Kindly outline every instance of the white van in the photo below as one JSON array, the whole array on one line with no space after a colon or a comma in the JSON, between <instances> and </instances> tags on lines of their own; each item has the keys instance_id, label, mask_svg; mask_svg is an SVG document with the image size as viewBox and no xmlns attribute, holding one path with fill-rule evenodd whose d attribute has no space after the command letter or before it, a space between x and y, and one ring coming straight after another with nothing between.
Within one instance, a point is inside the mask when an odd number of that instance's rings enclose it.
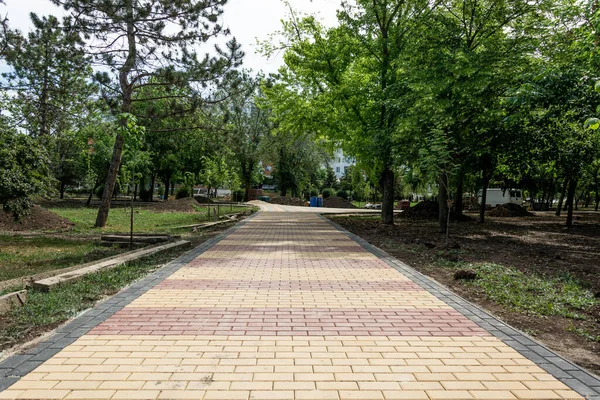
<instances>
[{"instance_id":1,"label":"white van","mask_svg":"<svg viewBox=\"0 0 600 400\"><path fill-rule=\"evenodd\" d=\"M522 192L520 189L508 189L492 188L488 188L486 198L486 204L494 207L502 204L511 203L521 205L523 201ZM478 194L478 200L481 204L481 190Z\"/></svg>"}]
</instances>

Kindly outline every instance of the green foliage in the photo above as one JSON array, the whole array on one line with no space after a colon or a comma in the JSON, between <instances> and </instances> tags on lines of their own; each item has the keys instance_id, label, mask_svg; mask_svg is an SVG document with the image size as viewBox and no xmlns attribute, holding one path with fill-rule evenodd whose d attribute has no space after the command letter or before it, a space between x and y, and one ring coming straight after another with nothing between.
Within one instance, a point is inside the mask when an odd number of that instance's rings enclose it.
<instances>
[{"instance_id":1,"label":"green foliage","mask_svg":"<svg viewBox=\"0 0 600 400\"><path fill-rule=\"evenodd\" d=\"M479 277L472 284L482 289L488 298L513 310L538 315L557 315L572 318L579 318L578 310L587 310L600 303L594 297L593 293L586 289L569 274L559 278L540 277L533 274L525 274L516 269L493 264L474 265Z\"/></svg>"},{"instance_id":2,"label":"green foliage","mask_svg":"<svg viewBox=\"0 0 600 400\"><path fill-rule=\"evenodd\" d=\"M36 274L52 270L61 269L115 255L123 251L115 248L101 246L98 242L82 240L78 238L35 237L30 238L15 236L0 235L0 281Z\"/></svg>"},{"instance_id":3,"label":"green foliage","mask_svg":"<svg viewBox=\"0 0 600 400\"><path fill-rule=\"evenodd\" d=\"M336 195L339 197L340 197L347 200L349 197L349 193L344 190L339 190Z\"/></svg>"},{"instance_id":4,"label":"green foliage","mask_svg":"<svg viewBox=\"0 0 600 400\"><path fill-rule=\"evenodd\" d=\"M192 193L187 185L184 185L177 189L176 194L176 199L181 199L191 197Z\"/></svg>"},{"instance_id":5,"label":"green foliage","mask_svg":"<svg viewBox=\"0 0 600 400\"><path fill-rule=\"evenodd\" d=\"M49 171L50 161L44 148L36 140L26 135L6 132L0 133L0 202L5 212L11 212L16 219L25 214L33 204L33 199L38 196L50 195L54 182Z\"/></svg>"},{"instance_id":6,"label":"green foliage","mask_svg":"<svg viewBox=\"0 0 600 400\"><path fill-rule=\"evenodd\" d=\"M324 199L327 198L331 197L336 196L336 190L333 188L326 188L322 190L322 195Z\"/></svg>"}]
</instances>

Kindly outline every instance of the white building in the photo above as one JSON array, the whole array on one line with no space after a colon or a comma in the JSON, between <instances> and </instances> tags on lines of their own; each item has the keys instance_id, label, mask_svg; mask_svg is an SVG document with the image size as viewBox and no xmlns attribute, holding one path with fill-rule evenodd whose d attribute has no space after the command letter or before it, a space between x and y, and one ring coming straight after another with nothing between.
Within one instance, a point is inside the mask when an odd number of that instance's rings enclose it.
<instances>
[{"instance_id":1,"label":"white building","mask_svg":"<svg viewBox=\"0 0 600 400\"><path fill-rule=\"evenodd\" d=\"M344 176L347 168L356 164L356 160L349 157L345 157L341 149L336 149L333 155L333 159L330 165L333 169L337 178L340 179Z\"/></svg>"}]
</instances>

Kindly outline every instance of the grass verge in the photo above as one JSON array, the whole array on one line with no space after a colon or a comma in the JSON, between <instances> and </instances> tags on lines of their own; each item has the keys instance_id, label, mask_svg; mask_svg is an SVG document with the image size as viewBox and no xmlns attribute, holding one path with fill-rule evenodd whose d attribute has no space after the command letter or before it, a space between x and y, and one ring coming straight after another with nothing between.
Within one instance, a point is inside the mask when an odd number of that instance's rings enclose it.
<instances>
[{"instance_id":1,"label":"grass verge","mask_svg":"<svg viewBox=\"0 0 600 400\"><path fill-rule=\"evenodd\" d=\"M4 350L20 343L24 343L42 333L53 329L79 313L91 307L100 300L116 293L121 289L157 269L186 250L177 249L152 256L126 264L111 270L91 274L78 281L62 285L49 293L32 290L29 291L27 301L23 307L15 309L0 318L0 350Z\"/></svg>"},{"instance_id":2,"label":"grass verge","mask_svg":"<svg viewBox=\"0 0 600 400\"><path fill-rule=\"evenodd\" d=\"M210 207L210 219L207 211L208 207L204 208L197 208L198 212L157 212L137 207L139 208L134 208L134 232L139 233L175 233L179 231L177 227L188 225L199 224L205 222L212 221L214 207ZM97 210L93 208L52 208L51 211L71 221L75 224L74 232L83 233L116 233L129 232L130 228L130 209L126 208L118 209L113 209L110 213L106 226L103 228L94 228L94 224L97 216ZM235 213L247 211L248 207L230 207L224 204L219 210L219 216Z\"/></svg>"},{"instance_id":3,"label":"grass verge","mask_svg":"<svg viewBox=\"0 0 600 400\"><path fill-rule=\"evenodd\" d=\"M572 319L587 319L583 313L600 304L600 300L595 298L593 293L580 282L570 275L565 273L558 277L551 278L533 273L526 274L514 268L490 263L451 263L444 260L438 262L438 266L460 269L474 269L477 273L478 278L466 284L475 288L490 300L505 307L510 310L526 314L544 316L559 316Z\"/></svg>"},{"instance_id":4,"label":"grass verge","mask_svg":"<svg viewBox=\"0 0 600 400\"><path fill-rule=\"evenodd\" d=\"M12 279L58 269L66 268L76 265L116 255L128 250L101 246L95 241L50 237L34 237L30 238L5 235L0 235L0 282Z\"/></svg>"}]
</instances>

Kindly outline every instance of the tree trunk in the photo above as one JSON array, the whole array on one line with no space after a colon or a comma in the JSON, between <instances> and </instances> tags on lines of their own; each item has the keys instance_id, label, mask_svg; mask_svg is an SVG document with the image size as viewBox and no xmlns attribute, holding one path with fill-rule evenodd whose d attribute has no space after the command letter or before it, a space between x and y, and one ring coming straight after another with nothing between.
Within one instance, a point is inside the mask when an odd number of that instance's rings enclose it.
<instances>
[{"instance_id":1,"label":"tree trunk","mask_svg":"<svg viewBox=\"0 0 600 400\"><path fill-rule=\"evenodd\" d=\"M483 184L481 201L480 210L480 217L479 222L481 223L485 223L485 215L486 207L487 195L487 191L489 184L490 178L485 170L482 173Z\"/></svg>"},{"instance_id":2,"label":"tree trunk","mask_svg":"<svg viewBox=\"0 0 600 400\"><path fill-rule=\"evenodd\" d=\"M457 221L461 221L463 214L463 190L464 192L463 183L463 179L462 174L459 178L457 185L457 189L455 197L454 210L454 216Z\"/></svg>"},{"instance_id":3,"label":"tree trunk","mask_svg":"<svg viewBox=\"0 0 600 400\"><path fill-rule=\"evenodd\" d=\"M448 178L446 173L442 172L439 177L439 192L438 196L439 218L440 233L445 233L447 229L448 206L447 202L448 198Z\"/></svg>"},{"instance_id":4,"label":"tree trunk","mask_svg":"<svg viewBox=\"0 0 600 400\"><path fill-rule=\"evenodd\" d=\"M168 200L169 191L171 182L171 175L169 174L165 176L167 177L166 178L164 182L164 189L163 200Z\"/></svg>"},{"instance_id":5,"label":"tree trunk","mask_svg":"<svg viewBox=\"0 0 600 400\"><path fill-rule=\"evenodd\" d=\"M135 66L137 55L135 28L133 20L133 0L126 0L124 5L125 11L125 21L127 32L128 53L125 61L119 71L119 80L122 98L121 112L128 114L131 112L132 102L132 85L129 81L129 74ZM95 227L105 227L111 204L111 200L115 186L121 162L124 140L122 135L118 132L109 169L107 176L103 195L96 222ZM119 122L123 129L127 129L127 118L121 118Z\"/></svg>"},{"instance_id":6,"label":"tree trunk","mask_svg":"<svg viewBox=\"0 0 600 400\"><path fill-rule=\"evenodd\" d=\"M556 210L555 215L560 217L562 209L567 188L568 183L568 179L566 177L562 186L561 194L559 200Z\"/></svg>"},{"instance_id":7,"label":"tree trunk","mask_svg":"<svg viewBox=\"0 0 600 400\"><path fill-rule=\"evenodd\" d=\"M149 201L151 202L153 201L153 197L156 180L156 173L152 173L151 177L151 181L149 194Z\"/></svg>"},{"instance_id":8,"label":"tree trunk","mask_svg":"<svg viewBox=\"0 0 600 400\"><path fill-rule=\"evenodd\" d=\"M394 172L390 166L385 166L382 175L383 196L382 207L382 223L386 225L393 225L394 219L394 176Z\"/></svg>"},{"instance_id":9,"label":"tree trunk","mask_svg":"<svg viewBox=\"0 0 600 400\"><path fill-rule=\"evenodd\" d=\"M94 227L105 227L111 204L111 200L115 186L120 165L124 141L123 135L118 134L116 138L111 161L105 184L101 202L98 212L97 219Z\"/></svg>"},{"instance_id":10,"label":"tree trunk","mask_svg":"<svg viewBox=\"0 0 600 400\"><path fill-rule=\"evenodd\" d=\"M574 201L577 183L577 179L570 179L570 181L567 194L567 205L568 211L566 223L567 227L571 227L573 222L573 215Z\"/></svg>"},{"instance_id":11,"label":"tree trunk","mask_svg":"<svg viewBox=\"0 0 600 400\"><path fill-rule=\"evenodd\" d=\"M175 182L171 181L170 195L173 196L175 193Z\"/></svg>"},{"instance_id":12,"label":"tree trunk","mask_svg":"<svg viewBox=\"0 0 600 400\"><path fill-rule=\"evenodd\" d=\"M64 194L66 186L64 182L61 182L60 185L60 199L64 199Z\"/></svg>"}]
</instances>

